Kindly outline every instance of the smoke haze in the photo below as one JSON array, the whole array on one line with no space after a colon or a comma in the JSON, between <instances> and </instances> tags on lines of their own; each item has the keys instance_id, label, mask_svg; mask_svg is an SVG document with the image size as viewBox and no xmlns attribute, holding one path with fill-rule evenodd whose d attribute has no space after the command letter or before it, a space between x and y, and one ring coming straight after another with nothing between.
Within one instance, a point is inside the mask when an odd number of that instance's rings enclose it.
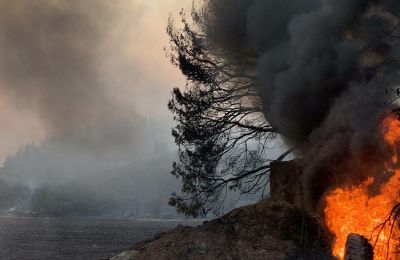
<instances>
[{"instance_id":1,"label":"smoke haze","mask_svg":"<svg viewBox=\"0 0 400 260\"><path fill-rule=\"evenodd\" d=\"M42 215L107 215L124 216L124 209L137 217L150 212L152 217L160 217L160 211L175 213L167 204L169 195L177 189L177 180L169 174L171 162L175 159L170 134L171 121L166 106L171 85L179 81L178 72L173 70L164 56L163 48L167 41L165 30L169 10L176 11L191 1L172 0L151 2L139 0L108 1L64 0L14 1L0 1L0 98L2 133L1 161L8 155L0 172L0 191L4 195L0 201L0 212L15 211L36 213Z\"/></svg>"},{"instance_id":2,"label":"smoke haze","mask_svg":"<svg viewBox=\"0 0 400 260\"><path fill-rule=\"evenodd\" d=\"M2 58L0 65L0 78L4 92L10 95L18 106L28 110L32 110L39 115L48 135L59 134L63 132L78 131L90 131L95 133L83 136L78 133L77 140L69 140L69 144L75 143L93 150L103 150L115 145L119 146L130 145L135 139L130 128L131 123L124 114L124 110L110 100L106 92L104 81L100 74L99 66L102 53L102 44L110 32L118 14L118 8L124 8L105 1L98 1L92 2L76 1L72 4L64 1L25 1L1 1L0 6L0 51Z\"/></svg>"},{"instance_id":3,"label":"smoke haze","mask_svg":"<svg viewBox=\"0 0 400 260\"><path fill-rule=\"evenodd\" d=\"M254 71L257 77L256 86L260 94L265 117L280 133L291 141L304 143L302 153L307 160L305 183L314 193L309 196L318 198L328 185L333 185L348 178L349 168L368 176L374 170L369 159L380 160L386 151L378 141L377 130L380 120L390 107L386 103L393 98L398 81L399 55L396 38L390 35L399 35L397 15L400 11L400 2L392 0L301 0L297 1L257 0L207 0L203 6L207 39L226 50L224 58L237 60L247 50L255 50L257 54ZM20 110L27 111L38 118L46 138L34 154L46 154L43 158L27 163L20 176L4 168L4 176L11 177L6 181L34 187L50 183L63 183L54 180L72 181L59 176L86 177L82 172L99 172L126 166L134 158L150 156L153 146L158 143L149 133L160 136L160 132L168 134L168 122L148 128L140 115L151 107L158 107L160 98L149 86L135 86L146 82L142 75L148 74L148 85L160 85L171 80L169 71L158 71L159 63L151 58L144 59L143 51L134 44L144 36L143 29L135 27L144 21L152 26L151 9L154 3L138 1L37 0L39 1L0 1L0 85L3 98ZM30 167L39 169L29 177L27 172ZM146 41L156 42L160 38L147 36ZM26 162L19 161L15 169L22 169ZM169 138L159 137L162 143ZM183 5L171 0L170 4ZM134 90L126 94L131 85ZM167 152L170 141L166 141ZM70 168L69 163L78 166Z\"/></svg>"}]
</instances>

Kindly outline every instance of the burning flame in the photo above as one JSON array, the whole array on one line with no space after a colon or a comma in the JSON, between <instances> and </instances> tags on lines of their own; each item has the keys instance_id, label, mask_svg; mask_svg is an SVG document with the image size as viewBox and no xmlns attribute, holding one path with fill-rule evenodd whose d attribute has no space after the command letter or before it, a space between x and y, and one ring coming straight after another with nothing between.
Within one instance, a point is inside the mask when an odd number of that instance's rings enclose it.
<instances>
[{"instance_id":1,"label":"burning flame","mask_svg":"<svg viewBox=\"0 0 400 260\"><path fill-rule=\"evenodd\" d=\"M374 259L400 259L399 249L400 241L400 234L398 222L393 218L389 218L393 208L399 203L400 187L400 169L390 169L389 166L385 166L392 175L385 184L381 185L378 195L371 197L368 193L368 189L374 182L374 177L370 177L358 186L343 188L339 187L329 192L325 198L325 206L324 211L325 223L327 227L334 235L334 242L332 248L333 255L341 259L344 258L345 244L347 237L350 233L356 233L369 239L374 248ZM397 155L397 148L400 144L400 122L395 116L389 116L383 120L382 127L383 134L385 141L391 149L392 155L388 160L388 165L397 164L398 160ZM384 223L388 225L381 225Z\"/></svg>"}]
</instances>

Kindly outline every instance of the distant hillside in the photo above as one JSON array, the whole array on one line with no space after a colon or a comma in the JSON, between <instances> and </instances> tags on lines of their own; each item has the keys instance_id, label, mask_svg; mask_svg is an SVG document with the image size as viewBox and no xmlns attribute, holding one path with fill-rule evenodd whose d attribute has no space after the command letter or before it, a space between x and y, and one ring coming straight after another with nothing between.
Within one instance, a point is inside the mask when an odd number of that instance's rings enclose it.
<instances>
[{"instance_id":1,"label":"distant hillside","mask_svg":"<svg viewBox=\"0 0 400 260\"><path fill-rule=\"evenodd\" d=\"M177 180L170 173L170 166L175 157L175 152L170 152L147 159L139 160L124 166L114 165L107 162L98 162L93 159L87 160L67 154L64 159L59 162L53 158L62 156L60 154L54 155L39 147L28 146L17 154L9 158L0 170L0 214L27 214L51 216L96 216L150 218L177 218L176 210L168 206L168 200L171 193L179 189Z\"/></svg>"}]
</instances>

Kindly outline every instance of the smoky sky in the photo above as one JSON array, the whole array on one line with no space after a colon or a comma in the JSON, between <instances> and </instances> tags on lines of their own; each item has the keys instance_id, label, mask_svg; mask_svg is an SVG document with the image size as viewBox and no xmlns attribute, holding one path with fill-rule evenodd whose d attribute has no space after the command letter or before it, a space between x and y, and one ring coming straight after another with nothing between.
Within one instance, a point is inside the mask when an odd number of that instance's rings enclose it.
<instances>
[{"instance_id":1,"label":"smoky sky","mask_svg":"<svg viewBox=\"0 0 400 260\"><path fill-rule=\"evenodd\" d=\"M110 98L110 82L106 82L100 70L100 65L105 52L104 43L112 37L112 33L125 0L118 3L112 1L52 0L39 0L37 1L0 1L0 85L4 92L11 97L16 107L29 110L39 115L40 119L44 125L47 135L64 135L71 136L67 143L71 145L75 144L96 151L118 148L126 148L139 139L134 126L135 116L127 112ZM131 20L137 19L136 14L132 14Z\"/></svg>"}]
</instances>

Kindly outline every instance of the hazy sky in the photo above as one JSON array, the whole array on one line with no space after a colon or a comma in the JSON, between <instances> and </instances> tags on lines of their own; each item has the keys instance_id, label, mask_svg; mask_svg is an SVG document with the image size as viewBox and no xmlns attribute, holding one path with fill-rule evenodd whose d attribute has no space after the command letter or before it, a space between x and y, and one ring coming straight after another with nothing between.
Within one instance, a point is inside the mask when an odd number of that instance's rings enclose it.
<instances>
[{"instance_id":1,"label":"hazy sky","mask_svg":"<svg viewBox=\"0 0 400 260\"><path fill-rule=\"evenodd\" d=\"M172 86L182 86L184 82L178 71L170 65L162 47L168 47L168 38L165 32L165 28L169 14L177 15L181 8L189 9L193 0L116 0L112 3L116 5L120 4L124 6L118 9L118 18L112 20L113 24L109 28L108 37L99 42L103 50L98 60L98 64L102 79L106 84L106 93L125 110L125 114L164 119L172 117L166 108L166 104L170 96ZM22 145L43 139L48 134L42 118L33 110L19 103L18 99L10 98L9 92L3 90L1 85L5 84L0 77L0 163L4 160L7 155L14 152ZM3 5L14 0L1 0ZM23 78L25 74L21 73L18 77Z\"/></svg>"}]
</instances>

